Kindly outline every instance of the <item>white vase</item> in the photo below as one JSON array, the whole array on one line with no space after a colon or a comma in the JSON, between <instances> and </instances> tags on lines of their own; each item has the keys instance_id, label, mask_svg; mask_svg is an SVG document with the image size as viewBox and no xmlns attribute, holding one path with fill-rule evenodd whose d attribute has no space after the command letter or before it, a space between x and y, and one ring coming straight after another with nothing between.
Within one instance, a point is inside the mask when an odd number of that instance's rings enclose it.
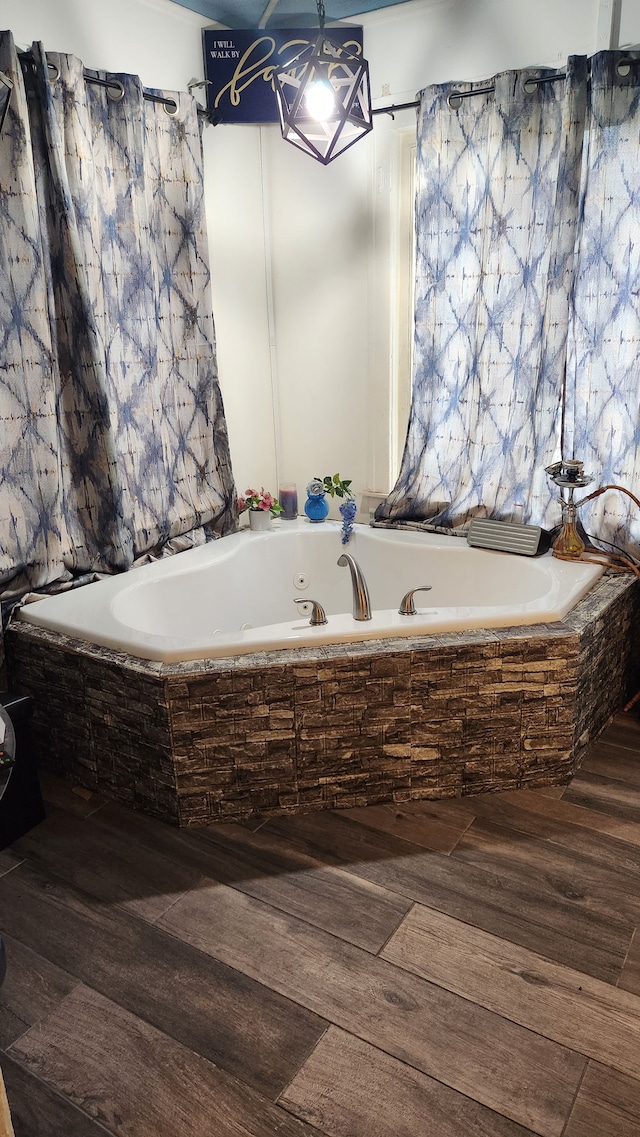
<instances>
[{"instance_id":1,"label":"white vase","mask_svg":"<svg viewBox=\"0 0 640 1137\"><path fill-rule=\"evenodd\" d=\"M251 531L268 531L271 527L271 513L267 510L249 510L249 522Z\"/></svg>"}]
</instances>

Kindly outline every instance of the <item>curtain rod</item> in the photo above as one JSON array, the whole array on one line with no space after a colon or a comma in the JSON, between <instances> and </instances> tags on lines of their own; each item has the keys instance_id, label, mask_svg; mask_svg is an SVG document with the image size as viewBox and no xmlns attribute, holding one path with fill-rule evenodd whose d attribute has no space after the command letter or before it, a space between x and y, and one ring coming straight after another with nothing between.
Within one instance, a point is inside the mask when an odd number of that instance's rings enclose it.
<instances>
[{"instance_id":1,"label":"curtain rod","mask_svg":"<svg viewBox=\"0 0 640 1137\"><path fill-rule=\"evenodd\" d=\"M476 88L470 91L452 91L448 97L448 102L450 107L455 108L457 100L461 100L475 95L495 93L495 84L490 84L483 87ZM526 79L524 84L525 90L528 84L536 86L542 84L566 79L566 72L558 72L550 75L539 77L532 76Z\"/></svg>"},{"instance_id":2,"label":"curtain rod","mask_svg":"<svg viewBox=\"0 0 640 1137\"><path fill-rule=\"evenodd\" d=\"M448 97L449 106L454 110L459 101L478 95L495 93L495 84L489 84L469 91L452 91ZM117 92L116 101L124 96L124 88L118 79L105 80L84 69L83 74L85 81ZM389 114L393 118L395 112L407 109L421 107L420 99L408 102L372 109L372 115ZM176 101L155 94L143 88L143 97L147 100L162 104L168 108L167 113L174 114L177 109ZM525 84L537 85L566 79L566 72L559 72L545 76L528 78ZM198 104L196 112L214 126L220 123L220 116ZM21 60L33 63L34 59L31 51L17 52ZM54 82L59 76L59 71L55 64L47 64L55 71ZM627 62L621 59L620 63Z\"/></svg>"},{"instance_id":3,"label":"curtain rod","mask_svg":"<svg viewBox=\"0 0 640 1137\"><path fill-rule=\"evenodd\" d=\"M398 104L393 104L387 107L375 108L371 110L372 115L387 113L393 117L394 112L410 108L416 108L420 106L420 101L416 99L415 101Z\"/></svg>"},{"instance_id":4,"label":"curtain rod","mask_svg":"<svg viewBox=\"0 0 640 1137\"><path fill-rule=\"evenodd\" d=\"M85 81L116 92L112 97L114 101L120 101L124 96L124 86L118 79L104 79L83 68L83 77ZM176 113L178 108L176 101L156 94L144 88L142 93L145 100L161 104L167 109L167 113L172 115ZM197 113L206 119L212 125L217 125L220 120L214 113L197 104ZM21 61L32 64L35 63L32 51L26 51L17 53ZM58 67L54 64L47 61L48 66L54 73L52 77L54 83L60 76Z\"/></svg>"},{"instance_id":5,"label":"curtain rod","mask_svg":"<svg viewBox=\"0 0 640 1137\"><path fill-rule=\"evenodd\" d=\"M491 84L483 87L479 87L469 91L452 91L448 98L449 105L455 109L456 100L462 100L477 95L495 93L495 85ZM393 104L387 107L374 108L371 113L374 115L387 113L393 117L394 112L411 108L418 108L421 104L420 100L398 104ZM562 80L566 78L566 71L541 77L531 77L525 81L530 84L535 85Z\"/></svg>"},{"instance_id":6,"label":"curtain rod","mask_svg":"<svg viewBox=\"0 0 640 1137\"><path fill-rule=\"evenodd\" d=\"M490 94L495 92L495 84L489 84L469 91L452 91L448 97L449 106L454 110L459 101L477 95ZM538 77L532 76L525 81L525 90L528 84L537 85L566 79L566 72L558 72L549 75ZM381 108L372 109L372 114L390 113L393 118L394 111L420 106L420 100ZM617 66L618 74L625 74L619 68L630 67L640 61L636 59L622 57L618 62Z\"/></svg>"}]
</instances>

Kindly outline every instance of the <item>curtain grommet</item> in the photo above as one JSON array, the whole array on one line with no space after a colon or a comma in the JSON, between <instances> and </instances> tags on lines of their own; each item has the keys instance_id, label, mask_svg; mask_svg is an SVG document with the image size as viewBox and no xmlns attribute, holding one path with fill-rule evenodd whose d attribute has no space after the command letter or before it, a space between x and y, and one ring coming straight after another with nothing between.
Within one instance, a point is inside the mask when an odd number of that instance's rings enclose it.
<instances>
[{"instance_id":1,"label":"curtain grommet","mask_svg":"<svg viewBox=\"0 0 640 1137\"><path fill-rule=\"evenodd\" d=\"M50 73L49 75L49 79L51 82L55 82L59 80L60 76L60 72L59 68L56 64L51 62L47 59L47 67Z\"/></svg>"},{"instance_id":2,"label":"curtain grommet","mask_svg":"<svg viewBox=\"0 0 640 1137\"><path fill-rule=\"evenodd\" d=\"M125 92L124 85L118 80L110 80L106 89L107 93L107 97L113 101L118 102L124 98Z\"/></svg>"},{"instance_id":3,"label":"curtain grommet","mask_svg":"<svg viewBox=\"0 0 640 1137\"><path fill-rule=\"evenodd\" d=\"M163 107L166 114L172 117L178 113L179 108L178 103L172 100L163 101Z\"/></svg>"},{"instance_id":4,"label":"curtain grommet","mask_svg":"<svg viewBox=\"0 0 640 1137\"><path fill-rule=\"evenodd\" d=\"M448 95L447 101L449 108L453 110L457 110L461 106L463 101L463 97L462 93L453 91Z\"/></svg>"}]
</instances>

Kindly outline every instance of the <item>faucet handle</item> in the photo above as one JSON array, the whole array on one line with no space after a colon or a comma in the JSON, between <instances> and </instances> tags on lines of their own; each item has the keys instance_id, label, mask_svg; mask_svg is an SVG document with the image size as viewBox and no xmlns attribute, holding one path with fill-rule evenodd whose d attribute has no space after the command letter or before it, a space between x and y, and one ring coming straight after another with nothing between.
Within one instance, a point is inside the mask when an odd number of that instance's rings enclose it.
<instances>
[{"instance_id":1,"label":"faucet handle","mask_svg":"<svg viewBox=\"0 0 640 1137\"><path fill-rule=\"evenodd\" d=\"M408 616L417 614L416 611L413 598L415 592L420 591L428 591L432 589L432 586L419 586L406 593L402 600L398 611L401 616Z\"/></svg>"},{"instance_id":2,"label":"faucet handle","mask_svg":"<svg viewBox=\"0 0 640 1137\"><path fill-rule=\"evenodd\" d=\"M311 618L309 622L311 626L317 626L327 624L328 622L325 612L321 604L316 601L306 597L293 598L293 602L297 604L310 604L312 608Z\"/></svg>"}]
</instances>

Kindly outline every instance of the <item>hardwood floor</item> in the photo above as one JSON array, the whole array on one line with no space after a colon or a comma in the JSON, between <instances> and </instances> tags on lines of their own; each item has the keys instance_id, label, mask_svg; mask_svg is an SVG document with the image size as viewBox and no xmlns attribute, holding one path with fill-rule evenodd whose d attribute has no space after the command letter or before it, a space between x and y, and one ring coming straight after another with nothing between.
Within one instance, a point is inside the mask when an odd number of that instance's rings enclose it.
<instances>
[{"instance_id":1,"label":"hardwood floor","mask_svg":"<svg viewBox=\"0 0 640 1137\"><path fill-rule=\"evenodd\" d=\"M176 830L45 776L46 820L0 856L0 929L6 942L9 970L0 994L0 1061L17 1137L322 1137L636 1137L640 1131L640 716L620 714L592 749L569 787L282 818L251 826L221 825L195 831Z\"/></svg>"}]
</instances>

